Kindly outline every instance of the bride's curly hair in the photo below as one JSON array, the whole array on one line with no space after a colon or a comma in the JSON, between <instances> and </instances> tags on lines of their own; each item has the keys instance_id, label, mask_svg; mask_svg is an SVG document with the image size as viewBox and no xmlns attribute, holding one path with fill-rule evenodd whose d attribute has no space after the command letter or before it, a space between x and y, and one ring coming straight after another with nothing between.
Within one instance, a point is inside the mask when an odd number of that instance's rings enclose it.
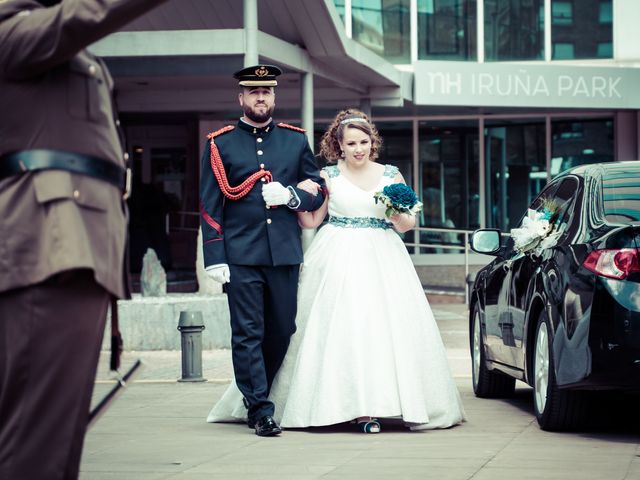
<instances>
[{"instance_id":1,"label":"bride's curly hair","mask_svg":"<svg viewBox=\"0 0 640 480\"><path fill-rule=\"evenodd\" d=\"M379 151L382 144L382 140L375 126L368 116L361 111L353 108L350 108L339 112L323 136L320 145L320 154L323 155L328 162L333 163L337 162L341 157L342 150L340 144L344 137L344 132L346 128L354 128L363 132L369 136L371 140L370 160L375 161L378 157Z\"/></svg>"}]
</instances>

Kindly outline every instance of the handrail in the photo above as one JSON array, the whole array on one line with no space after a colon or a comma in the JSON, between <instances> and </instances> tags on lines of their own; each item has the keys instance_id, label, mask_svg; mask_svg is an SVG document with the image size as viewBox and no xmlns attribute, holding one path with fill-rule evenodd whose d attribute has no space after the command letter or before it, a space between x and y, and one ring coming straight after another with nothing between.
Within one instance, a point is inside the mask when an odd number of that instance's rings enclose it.
<instances>
[{"instance_id":1,"label":"handrail","mask_svg":"<svg viewBox=\"0 0 640 480\"><path fill-rule=\"evenodd\" d=\"M463 286L465 295L465 304L469 305L469 294L466 282L469 274L469 241L470 235L474 232L470 230L446 228L424 227L417 227L413 230L418 233L417 237L419 242L405 242L405 245L412 246L417 249L426 248L437 248L447 250L460 250L464 251L464 274L465 282ZM457 234L463 234L463 240L462 245L457 244L431 243L424 243L420 242L420 232L429 232Z\"/></svg>"}]
</instances>

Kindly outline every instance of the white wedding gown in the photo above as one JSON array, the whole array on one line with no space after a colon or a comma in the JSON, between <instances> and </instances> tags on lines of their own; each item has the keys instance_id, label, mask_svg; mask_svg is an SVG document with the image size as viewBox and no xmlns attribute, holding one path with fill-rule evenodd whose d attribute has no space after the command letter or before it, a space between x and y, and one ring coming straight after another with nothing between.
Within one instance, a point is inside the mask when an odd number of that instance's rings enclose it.
<instances>
[{"instance_id":1,"label":"white wedding gown","mask_svg":"<svg viewBox=\"0 0 640 480\"><path fill-rule=\"evenodd\" d=\"M464 420L464 411L452 377L439 331L412 262L400 237L393 229L385 228L384 207L375 203L373 194L392 182L398 171L396 167L387 165L379 184L374 190L364 191L342 176L336 166L325 167L330 177L329 223L319 230L306 253L301 273L298 296L297 331L293 336L283 364L274 381L270 396L275 405L275 419L288 428L329 425L349 421L361 416L370 416L378 418L399 417L412 429L447 428ZM209 414L207 422L246 421L246 413L239 390L233 382Z\"/></svg>"}]
</instances>

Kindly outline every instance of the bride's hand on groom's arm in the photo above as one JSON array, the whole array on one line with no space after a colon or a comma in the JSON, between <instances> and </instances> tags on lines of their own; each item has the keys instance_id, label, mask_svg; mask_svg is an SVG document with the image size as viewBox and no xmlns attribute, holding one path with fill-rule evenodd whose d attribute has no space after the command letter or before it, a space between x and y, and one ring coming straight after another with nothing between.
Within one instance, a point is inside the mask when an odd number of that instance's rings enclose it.
<instances>
[{"instance_id":1,"label":"bride's hand on groom's arm","mask_svg":"<svg viewBox=\"0 0 640 480\"><path fill-rule=\"evenodd\" d=\"M305 180L297 184L297 188L301 189L310 194L316 196L318 192L322 190L322 188L319 184L315 182L310 179Z\"/></svg>"}]
</instances>

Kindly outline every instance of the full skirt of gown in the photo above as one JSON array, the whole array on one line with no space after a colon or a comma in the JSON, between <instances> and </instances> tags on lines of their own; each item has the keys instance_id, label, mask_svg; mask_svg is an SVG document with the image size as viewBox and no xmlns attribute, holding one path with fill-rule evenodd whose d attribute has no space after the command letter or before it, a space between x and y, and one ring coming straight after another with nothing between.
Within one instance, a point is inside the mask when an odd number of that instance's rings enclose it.
<instances>
[{"instance_id":1,"label":"full skirt of gown","mask_svg":"<svg viewBox=\"0 0 640 480\"><path fill-rule=\"evenodd\" d=\"M285 428L331 425L352 420L361 416L401 418L412 429L446 428L464 421L464 411L449 366L438 328L411 259L399 235L391 229L373 228L358 225L362 216L352 216L351 228L330 223L320 229L306 253L301 273L298 296L297 331L293 336L287 354L271 388L270 398L275 404L275 419ZM208 422L245 421L247 413L237 386L233 382L208 415ZM341 177L332 179L332 200L345 203L347 209L359 202L335 193L341 191L356 197L359 189ZM372 200L371 213L378 218L385 218ZM329 214L343 213L337 206L330 203ZM370 194L360 200L366 204Z\"/></svg>"}]
</instances>

